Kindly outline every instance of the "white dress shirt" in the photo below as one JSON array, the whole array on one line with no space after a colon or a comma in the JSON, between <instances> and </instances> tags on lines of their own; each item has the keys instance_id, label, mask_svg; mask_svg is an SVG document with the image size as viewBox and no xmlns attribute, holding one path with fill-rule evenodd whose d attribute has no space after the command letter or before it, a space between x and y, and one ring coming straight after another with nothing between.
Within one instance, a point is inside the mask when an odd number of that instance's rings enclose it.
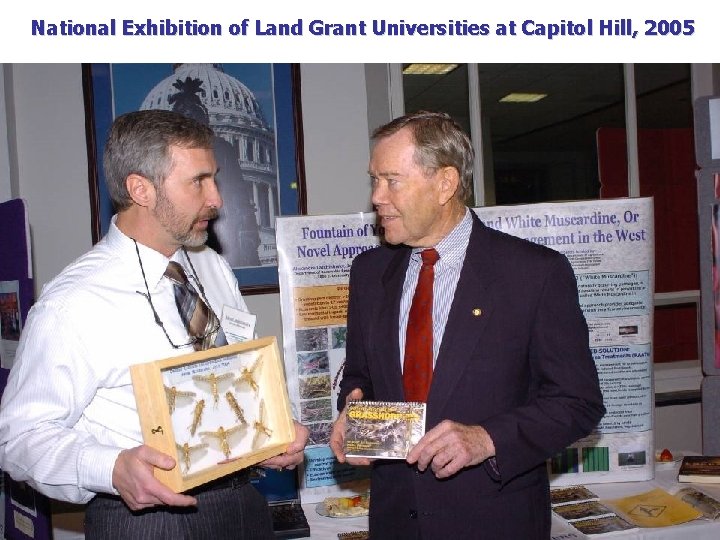
<instances>
[{"instance_id":1,"label":"white dress shirt","mask_svg":"<svg viewBox=\"0 0 720 540\"><path fill-rule=\"evenodd\" d=\"M149 304L134 242L116 227L113 219L109 232L94 248L71 264L44 288L39 299L30 311L0 408L0 467L17 480L23 480L51 498L78 503L87 503L97 492L116 493L112 485L112 473L119 451L142 444L142 436L128 367L132 364L147 362L193 352L192 346L173 349L160 327L156 324ZM187 251L212 308L219 317L225 304L247 312L231 267L215 251L206 247ZM137 244L153 303L173 343L180 345L188 342L189 338L175 304L172 284L163 274L170 259L152 249ZM192 282L192 270L181 249L171 257L184 267Z\"/></svg>"}]
</instances>

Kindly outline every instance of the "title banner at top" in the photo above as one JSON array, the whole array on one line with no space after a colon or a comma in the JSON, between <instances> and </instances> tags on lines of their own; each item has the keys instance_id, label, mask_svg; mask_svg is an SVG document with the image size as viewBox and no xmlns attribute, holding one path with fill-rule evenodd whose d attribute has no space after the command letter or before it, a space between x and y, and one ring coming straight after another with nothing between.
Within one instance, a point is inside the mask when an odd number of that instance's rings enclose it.
<instances>
[{"instance_id":1,"label":"title banner at top","mask_svg":"<svg viewBox=\"0 0 720 540\"><path fill-rule=\"evenodd\" d=\"M718 34L708 1L633 3L615 0L592 4L554 0L545 4L524 0L492 6L449 0L429 6L409 5L399 6L373 0L350 6L336 3L275 1L250 5L244 3L213 10L211 5L183 0L153 3L130 0L117 4L71 5L42 0L18 5L4 17L0 57L3 62L44 61L165 61L182 56L183 61L206 61L209 55L220 61L302 61L375 62L438 61L516 61L711 62L717 59Z\"/></svg>"}]
</instances>

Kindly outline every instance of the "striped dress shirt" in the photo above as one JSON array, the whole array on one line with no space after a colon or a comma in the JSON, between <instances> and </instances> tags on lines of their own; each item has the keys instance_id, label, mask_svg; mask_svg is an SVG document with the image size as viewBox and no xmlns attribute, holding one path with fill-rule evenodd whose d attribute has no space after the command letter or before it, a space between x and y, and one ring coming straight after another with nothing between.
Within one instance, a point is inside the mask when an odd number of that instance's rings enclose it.
<instances>
[{"instance_id":1,"label":"striped dress shirt","mask_svg":"<svg viewBox=\"0 0 720 540\"><path fill-rule=\"evenodd\" d=\"M458 225L442 240L435 247L440 257L434 268L433 303L433 366L436 361L442 340L450 309L452 304L462 268L472 228L472 219L470 211L467 207L465 215ZM408 317L422 262L420 253L424 248L414 248L410 258L402 293L400 308L399 341L401 370L404 357Z\"/></svg>"}]
</instances>

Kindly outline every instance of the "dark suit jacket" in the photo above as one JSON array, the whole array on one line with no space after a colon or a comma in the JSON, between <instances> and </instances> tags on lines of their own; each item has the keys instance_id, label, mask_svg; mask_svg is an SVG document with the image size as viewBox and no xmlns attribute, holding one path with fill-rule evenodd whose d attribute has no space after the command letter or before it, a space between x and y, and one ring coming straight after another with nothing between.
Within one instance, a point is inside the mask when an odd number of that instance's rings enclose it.
<instances>
[{"instance_id":1,"label":"dark suit jacket","mask_svg":"<svg viewBox=\"0 0 720 540\"><path fill-rule=\"evenodd\" d=\"M445 419L485 427L496 447L497 473L489 462L462 470L450 479L438 480L429 469L422 474L403 461L377 460L372 466L370 523L371 538L418 539L420 530L423 539L468 538L515 540L550 538L550 511L546 459L591 432L604 413L596 369L588 346L588 330L579 305L575 276L566 258L555 251L485 227L474 214L472 233L436 363L428 399L427 430ZM343 407L347 393L357 386L363 390L364 399L404 401L398 340L400 299L411 250L404 246L381 246L357 256L351 268L346 360L338 406Z\"/></svg>"}]
</instances>

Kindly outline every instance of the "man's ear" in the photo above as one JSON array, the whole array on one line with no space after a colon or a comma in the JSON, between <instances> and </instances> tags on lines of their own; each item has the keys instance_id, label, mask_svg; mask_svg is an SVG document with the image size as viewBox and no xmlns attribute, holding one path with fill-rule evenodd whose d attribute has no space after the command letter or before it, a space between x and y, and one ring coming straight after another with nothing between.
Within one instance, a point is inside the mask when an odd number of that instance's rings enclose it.
<instances>
[{"instance_id":1,"label":"man's ear","mask_svg":"<svg viewBox=\"0 0 720 540\"><path fill-rule=\"evenodd\" d=\"M448 166L440 169L438 173L440 176L440 189L439 193L441 205L444 205L449 201L453 199L458 190L460 182L460 178L458 170L454 167Z\"/></svg>"},{"instance_id":2,"label":"man's ear","mask_svg":"<svg viewBox=\"0 0 720 540\"><path fill-rule=\"evenodd\" d=\"M150 180L140 175L133 173L126 178L126 187L129 194L134 203L142 207L154 207L156 200L156 189Z\"/></svg>"}]
</instances>

